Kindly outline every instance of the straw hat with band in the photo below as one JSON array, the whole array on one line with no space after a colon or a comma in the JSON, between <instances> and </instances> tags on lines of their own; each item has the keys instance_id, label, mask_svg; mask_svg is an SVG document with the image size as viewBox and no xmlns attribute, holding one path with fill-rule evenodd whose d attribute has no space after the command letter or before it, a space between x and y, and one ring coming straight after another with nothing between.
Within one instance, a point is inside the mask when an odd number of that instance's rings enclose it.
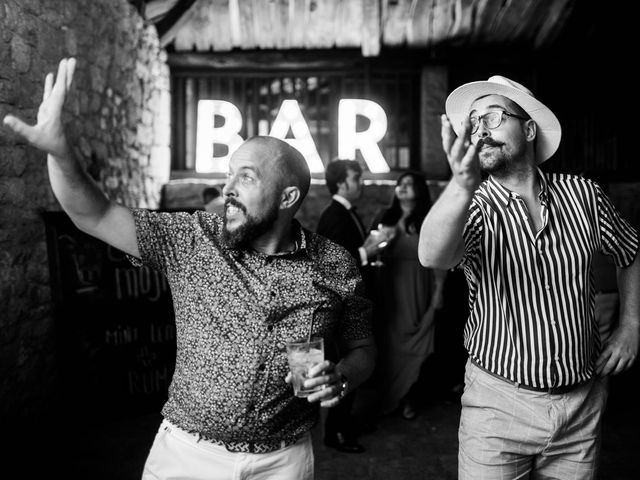
<instances>
[{"instance_id":1,"label":"straw hat with band","mask_svg":"<svg viewBox=\"0 0 640 480\"><path fill-rule=\"evenodd\" d=\"M541 164L555 153L560 143L561 137L561 127L557 118L551 110L533 96L532 92L522 85L505 77L497 75L491 77L486 81L478 81L465 84L457 88L448 96L445 106L446 113L450 120L453 128L457 135L461 134L464 121L469 116L471 104L480 97L493 94L503 96L510 99L522 107L537 124L536 155L537 164Z\"/></svg>"}]
</instances>

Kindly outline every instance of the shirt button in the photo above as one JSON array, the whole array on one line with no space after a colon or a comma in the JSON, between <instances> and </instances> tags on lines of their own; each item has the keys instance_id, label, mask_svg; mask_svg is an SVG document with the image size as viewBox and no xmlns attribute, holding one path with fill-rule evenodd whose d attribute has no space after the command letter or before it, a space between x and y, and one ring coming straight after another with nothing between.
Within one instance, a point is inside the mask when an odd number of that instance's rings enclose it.
<instances>
[{"instance_id":1,"label":"shirt button","mask_svg":"<svg viewBox=\"0 0 640 480\"><path fill-rule=\"evenodd\" d=\"M272 331L274 327L273 324L269 324L268 326L267 324L267 329L270 333Z\"/></svg>"},{"instance_id":2,"label":"shirt button","mask_svg":"<svg viewBox=\"0 0 640 480\"><path fill-rule=\"evenodd\" d=\"M262 372L263 371L264 371L266 367L264 363L263 363L258 366L258 370Z\"/></svg>"},{"instance_id":3,"label":"shirt button","mask_svg":"<svg viewBox=\"0 0 640 480\"><path fill-rule=\"evenodd\" d=\"M548 284L546 284L545 287L546 290L550 290L550 285Z\"/></svg>"}]
</instances>

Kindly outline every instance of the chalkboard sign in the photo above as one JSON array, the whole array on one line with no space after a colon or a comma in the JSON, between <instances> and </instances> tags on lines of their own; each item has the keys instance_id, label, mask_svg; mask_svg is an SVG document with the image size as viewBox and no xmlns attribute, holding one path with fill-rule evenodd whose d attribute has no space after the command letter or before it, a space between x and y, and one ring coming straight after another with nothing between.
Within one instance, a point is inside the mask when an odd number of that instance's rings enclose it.
<instances>
[{"instance_id":1,"label":"chalkboard sign","mask_svg":"<svg viewBox=\"0 0 640 480\"><path fill-rule=\"evenodd\" d=\"M61 367L61 382L64 401L74 404L68 406L79 409L102 408L117 415L121 412L136 413L159 411L166 398L175 364L175 327L173 306L167 281L162 274L146 267L134 267L122 252L78 230L64 212L44 212L54 306L58 350Z\"/></svg>"}]
</instances>

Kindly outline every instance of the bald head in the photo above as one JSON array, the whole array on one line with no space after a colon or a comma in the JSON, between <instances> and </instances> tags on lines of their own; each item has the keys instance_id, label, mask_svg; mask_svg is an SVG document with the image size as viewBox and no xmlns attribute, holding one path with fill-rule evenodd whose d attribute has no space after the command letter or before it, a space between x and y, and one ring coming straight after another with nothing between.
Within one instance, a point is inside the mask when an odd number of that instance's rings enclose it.
<instances>
[{"instance_id":1,"label":"bald head","mask_svg":"<svg viewBox=\"0 0 640 480\"><path fill-rule=\"evenodd\" d=\"M310 184L310 171L304 156L296 149L286 142L277 138L268 136L256 136L245 141L244 145L251 145L258 148L262 154L261 156L268 165L276 180L278 191L290 186L296 186L300 191L300 199L298 206L306 196L308 192Z\"/></svg>"}]
</instances>

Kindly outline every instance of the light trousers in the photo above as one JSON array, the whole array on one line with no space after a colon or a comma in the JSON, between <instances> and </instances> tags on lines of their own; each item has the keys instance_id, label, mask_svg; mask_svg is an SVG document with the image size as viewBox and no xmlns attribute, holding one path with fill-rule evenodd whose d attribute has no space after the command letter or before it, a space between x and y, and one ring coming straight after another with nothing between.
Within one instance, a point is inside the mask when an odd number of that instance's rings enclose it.
<instances>
[{"instance_id":1,"label":"light trousers","mask_svg":"<svg viewBox=\"0 0 640 480\"><path fill-rule=\"evenodd\" d=\"M530 479L587 480L596 478L601 438L601 421L608 395L607 379L597 377L568 393L560 394L551 394L526 390L495 377L468 361L465 374L465 390L461 399L462 409L459 430L459 480L499 480Z\"/></svg>"},{"instance_id":2,"label":"light trousers","mask_svg":"<svg viewBox=\"0 0 640 480\"><path fill-rule=\"evenodd\" d=\"M223 446L214 444L182 430L164 420L157 433L144 467L142 480L314 480L314 457L310 432L306 434L293 445L268 453L246 453L230 452Z\"/></svg>"}]
</instances>

